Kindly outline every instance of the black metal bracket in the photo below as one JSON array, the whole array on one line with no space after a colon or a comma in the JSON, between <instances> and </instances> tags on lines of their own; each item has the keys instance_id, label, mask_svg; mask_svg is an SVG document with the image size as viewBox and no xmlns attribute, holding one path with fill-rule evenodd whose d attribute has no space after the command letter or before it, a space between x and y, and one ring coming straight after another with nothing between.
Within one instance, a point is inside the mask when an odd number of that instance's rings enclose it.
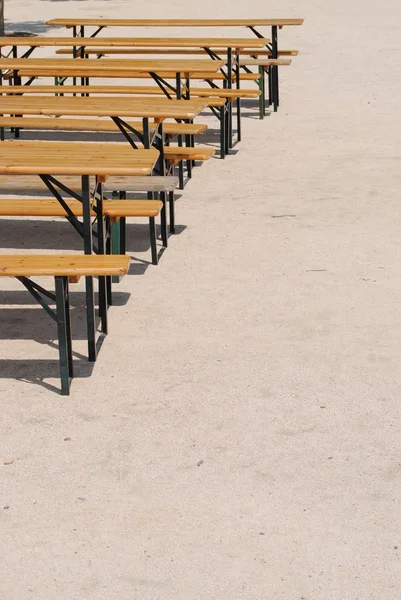
<instances>
[{"instance_id":1,"label":"black metal bracket","mask_svg":"<svg viewBox=\"0 0 401 600\"><path fill-rule=\"evenodd\" d=\"M120 131L129 143L134 149L138 149L138 148L134 141L127 131L129 131L135 134L143 144L144 137L139 132L129 125L119 117L112 117L113 122L116 124Z\"/></svg>"},{"instance_id":2,"label":"black metal bracket","mask_svg":"<svg viewBox=\"0 0 401 600\"><path fill-rule=\"evenodd\" d=\"M55 321L57 321L57 315L55 311L50 307L48 302L42 297L42 295L47 297L54 302L56 301L56 295L48 291L42 287L38 284L32 281L27 277L16 277L24 286L35 300L40 304L51 318Z\"/></svg>"},{"instance_id":3,"label":"black metal bracket","mask_svg":"<svg viewBox=\"0 0 401 600\"><path fill-rule=\"evenodd\" d=\"M169 90L175 93L176 93L176 89L162 78L155 73L154 72L150 72L150 74L153 79L166 96L170 99L172 99L172 95L170 94Z\"/></svg>"}]
</instances>

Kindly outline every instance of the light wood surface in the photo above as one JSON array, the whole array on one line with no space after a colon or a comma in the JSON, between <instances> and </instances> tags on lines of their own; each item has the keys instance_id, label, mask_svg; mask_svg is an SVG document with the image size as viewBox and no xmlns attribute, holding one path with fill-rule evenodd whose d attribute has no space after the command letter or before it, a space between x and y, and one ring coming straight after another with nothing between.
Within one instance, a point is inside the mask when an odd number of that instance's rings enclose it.
<instances>
[{"instance_id":1,"label":"light wood surface","mask_svg":"<svg viewBox=\"0 0 401 600\"><path fill-rule=\"evenodd\" d=\"M56 26L64 26L68 28L75 26L100 26L105 27L109 26L116 27L156 27L160 26L165 27L183 27L187 26L192 27L201 27L205 26L210 27L222 27L227 26L231 27L238 26L280 26L278 27L302 25L305 19L301 18L278 18L226 19L115 19L93 18L79 19L57 18L46 22L47 25Z\"/></svg>"},{"instance_id":2,"label":"light wood surface","mask_svg":"<svg viewBox=\"0 0 401 600\"><path fill-rule=\"evenodd\" d=\"M220 37L216 38L210 37L151 37L93 38L89 37L81 38L63 37L14 37L0 37L0 47L12 46L25 47L61 47L65 46L88 47L101 47L106 46L112 48L126 47L129 48L141 47L160 48L168 48L172 47L183 48L208 48L213 47L217 49L238 48L261 48L270 42L269 38L246 38L230 37L224 38Z\"/></svg>"},{"instance_id":3,"label":"light wood surface","mask_svg":"<svg viewBox=\"0 0 401 600\"><path fill-rule=\"evenodd\" d=\"M68 216L67 212L57 200L32 198L17 199L13 198L0 198L0 216L62 217ZM115 218L124 217L156 217L159 213L162 207L162 202L159 200L103 200L103 213L108 216ZM65 202L77 217L83 217L83 207L82 203L76 200L70 200ZM96 213L92 210L92 217Z\"/></svg>"},{"instance_id":4,"label":"light wood surface","mask_svg":"<svg viewBox=\"0 0 401 600\"><path fill-rule=\"evenodd\" d=\"M120 131L116 124L112 120L98 119L83 119L77 118L73 119L65 118L49 118L41 116L42 117L0 117L0 127L11 128L18 128L36 130L69 131L95 131L116 132ZM207 130L208 126L204 124L180 123L164 123L163 128L164 134L171 135L198 135ZM138 131L143 133L143 123L140 121L126 121L126 123ZM155 129L155 125L150 123L150 129Z\"/></svg>"},{"instance_id":5,"label":"light wood surface","mask_svg":"<svg viewBox=\"0 0 401 600\"><path fill-rule=\"evenodd\" d=\"M0 174L33 175L43 174L56 175L95 175L105 177L112 175L150 175L152 171L159 154L155 148L132 150L125 144L116 144L59 142L2 141L0 145Z\"/></svg>"},{"instance_id":6,"label":"light wood surface","mask_svg":"<svg viewBox=\"0 0 401 600\"><path fill-rule=\"evenodd\" d=\"M78 255L74 254L66 255L24 255L0 255L0 276L30 277L31 276L93 276L124 275L128 272L130 261L129 256L121 255Z\"/></svg>"},{"instance_id":7,"label":"light wood surface","mask_svg":"<svg viewBox=\"0 0 401 600\"><path fill-rule=\"evenodd\" d=\"M115 155L132 156L131 161L136 163L136 153L150 152L150 150L144 150L140 144L138 144L138 150L127 151L127 143L108 143L98 142L94 143L80 142L60 142L56 141L46 142L36 140L22 141L12 140L10 141L0 142L0 149L10 147L12 148L19 147L23 148L25 155L25 160L29 162L31 156L34 156L33 160L37 163L37 156L42 154L44 144L46 148L43 159L44 161L51 147L53 153L60 157L65 157L65 160L71 160L71 157L82 157L81 162L81 175L84 169L85 174L90 175L94 173L88 173L86 164L87 154L94 160L98 157L108 157L112 164L116 163ZM200 146L193 147L169 146L164 147L164 158L169 161L194 160L204 161L209 159L215 152L215 148ZM149 157L140 155L139 162L149 162ZM43 165L41 173L51 174L46 169L46 165ZM0 173L4 172L0 164ZM159 153L155 150L157 157ZM92 154L90 147L93 147ZM75 174L71 172L66 174Z\"/></svg>"},{"instance_id":8,"label":"light wood surface","mask_svg":"<svg viewBox=\"0 0 401 600\"><path fill-rule=\"evenodd\" d=\"M100 59L64 58L38 58L31 57L27 58L0 58L0 69L4 70L7 69L15 70L26 69L39 69L42 71L58 71L61 75L64 70L78 68L85 71L129 71L129 70L148 73L181 72L195 74L203 71L216 72L225 65L225 61L221 60L201 59L110 59L104 58Z\"/></svg>"},{"instance_id":9,"label":"light wood surface","mask_svg":"<svg viewBox=\"0 0 401 600\"><path fill-rule=\"evenodd\" d=\"M240 59L240 66L263 66L267 67L274 66L287 66L291 64L291 59L286 59L278 58L280 59L266 58L257 59L251 58Z\"/></svg>"},{"instance_id":10,"label":"light wood surface","mask_svg":"<svg viewBox=\"0 0 401 600\"><path fill-rule=\"evenodd\" d=\"M177 177L171 176L134 176L110 176L103 187L104 191L109 191L119 190L128 192L149 191L155 191L159 192L166 191L173 191L177 188L179 181ZM48 191L44 183L37 176L27 175L21 175L17 176L11 175L0 175L0 191L4 193L9 194L16 192L20 193L28 190L32 193L37 193L41 194ZM81 190L81 179L77 176L63 176L62 180L65 185L74 190Z\"/></svg>"},{"instance_id":11,"label":"light wood surface","mask_svg":"<svg viewBox=\"0 0 401 600\"><path fill-rule=\"evenodd\" d=\"M205 56L205 52L203 49L195 48L190 49L186 48L117 48L99 47L97 48L89 48L85 50L85 54L89 54L118 55L122 54L131 55L144 55L148 54L167 55L200 55ZM240 51L241 56L247 55L248 56L271 56L271 51L265 48L261 48L247 49L241 48ZM278 56L298 56L298 50L278 50ZM61 48L56 51L56 55L71 55L73 51L71 48ZM211 48L211 50L221 55L226 55L226 49Z\"/></svg>"},{"instance_id":12,"label":"light wood surface","mask_svg":"<svg viewBox=\"0 0 401 600\"><path fill-rule=\"evenodd\" d=\"M134 117L145 118L145 117L161 119L169 118L194 119L208 104L207 100L200 99L188 100L181 100L169 99L165 97L143 98L116 97L112 99L105 97L79 97L25 96L7 96L0 99L0 114L7 115L40 115L63 116Z\"/></svg>"},{"instance_id":13,"label":"light wood surface","mask_svg":"<svg viewBox=\"0 0 401 600\"><path fill-rule=\"evenodd\" d=\"M111 79L149 79L150 75L146 72L128 71L113 71L109 70L103 71L90 71L79 69L79 59L75 59L78 66L70 69L63 69L61 72L57 69L44 71L38 68L34 69L29 68L23 69L19 69L18 72L21 77L75 77L83 77ZM221 81L227 78L220 72L202 71L191 77L191 80L216 80ZM240 77L241 81L256 81L261 76L257 73L241 73ZM172 71L163 73L163 79L175 80L176 73ZM186 76L185 71L180 74ZM235 75L233 75L233 81L235 81Z\"/></svg>"},{"instance_id":14,"label":"light wood surface","mask_svg":"<svg viewBox=\"0 0 401 600\"><path fill-rule=\"evenodd\" d=\"M33 85L29 86L0 86L0 93L9 96L17 95L49 94L75 94L83 93L104 95L105 94L138 95L151 95L164 97L164 93L157 85L149 86L104 86L98 85L80 86L64 85L60 86L52 85ZM190 92L192 99L216 97L233 98L239 97L246 98L256 98L261 94L259 90L240 89L208 88L201 88L191 87ZM266 64L267 58L263 63Z\"/></svg>"}]
</instances>

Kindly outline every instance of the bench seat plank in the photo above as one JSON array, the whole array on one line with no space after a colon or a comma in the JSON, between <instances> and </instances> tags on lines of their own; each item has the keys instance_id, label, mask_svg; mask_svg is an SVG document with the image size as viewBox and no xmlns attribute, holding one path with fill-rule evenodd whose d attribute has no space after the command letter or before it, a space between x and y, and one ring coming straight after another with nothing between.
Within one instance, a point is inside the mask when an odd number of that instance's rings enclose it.
<instances>
[{"instance_id":1,"label":"bench seat plank","mask_svg":"<svg viewBox=\"0 0 401 600\"><path fill-rule=\"evenodd\" d=\"M98 48L89 48L85 49L85 54L90 55L119 55L123 54L130 55L145 55L149 54L168 55L200 55L205 56L205 50L197 48L156 48L127 48L100 47ZM245 49L241 47L240 52L241 56L248 55L252 56L261 55L271 56L271 50L264 48ZM298 56L298 50L278 50L278 56ZM55 53L59 55L71 55L74 51L69 48L60 48ZM221 55L226 53L226 49L211 48L212 51Z\"/></svg>"},{"instance_id":2,"label":"bench seat plank","mask_svg":"<svg viewBox=\"0 0 401 600\"><path fill-rule=\"evenodd\" d=\"M220 49L251 47L257 48L265 46L270 42L270 38L257 38L253 39L241 37L159 37L111 37L104 38L84 37L80 37L78 43L76 39L69 37L50 37L40 36L34 37L4 36L0 38L0 47L12 46L25 47L58 47L69 46L82 47L104 46L118 48L122 47L157 48L169 48L174 47L181 48L194 47L198 48L213 47Z\"/></svg>"},{"instance_id":3,"label":"bench seat plank","mask_svg":"<svg viewBox=\"0 0 401 600\"><path fill-rule=\"evenodd\" d=\"M103 186L104 191L110 191L143 192L151 191L158 192L172 192L177 188L179 181L177 177L171 176L123 177L113 176L108 178L107 182ZM26 190L32 191L33 190L39 193L48 192L47 188L41 180L37 177L20 175L21 176L12 176L2 175L0 178L0 190L9 194L13 191L22 192ZM72 190L81 190L81 181L79 177L65 176L61 181Z\"/></svg>"},{"instance_id":4,"label":"bench seat plank","mask_svg":"<svg viewBox=\"0 0 401 600\"><path fill-rule=\"evenodd\" d=\"M161 97L150 98L146 97L140 98L114 97L112 103L108 97L80 97L24 96L8 96L1 98L1 115L20 115L78 116L113 117L123 117L168 119L184 119L193 120L208 104L207 99L180 100Z\"/></svg>"},{"instance_id":5,"label":"bench seat plank","mask_svg":"<svg viewBox=\"0 0 401 600\"><path fill-rule=\"evenodd\" d=\"M75 26L116 27L139 27L143 26L148 27L166 27L170 26L175 27L199 27L203 26L210 27L226 27L245 26L243 27L269 26L275 26L280 27L302 25L305 19L301 18L273 18L215 19L110 19L101 17L99 18L83 18L79 19L75 18L57 18L47 21L46 24L52 26L63 26L67 28L71 28Z\"/></svg>"},{"instance_id":6,"label":"bench seat plank","mask_svg":"<svg viewBox=\"0 0 401 600\"><path fill-rule=\"evenodd\" d=\"M90 85L79 86L67 85L43 85L24 86L6 86L0 87L0 93L9 96L17 95L50 94L78 94L83 93L87 94L148 95L164 96L163 90L156 86L124 86ZM238 97L245 98L256 98L260 94L260 90L238 89L221 89L190 87L190 93L193 100L194 97L203 98L214 98L218 97L234 99Z\"/></svg>"},{"instance_id":7,"label":"bench seat plank","mask_svg":"<svg viewBox=\"0 0 401 600\"><path fill-rule=\"evenodd\" d=\"M30 57L28 58L0 58L0 70L10 69L14 71L16 70L29 68L47 71L58 70L62 75L64 70L77 68L85 69L85 71L111 71L115 72L124 71L136 71L146 73L154 72L161 74L168 72L179 72L195 74L199 72L206 71L213 73L224 67L225 60L197 59L155 59L151 58L147 59L109 59L105 58L99 59L79 59L43 58L38 58Z\"/></svg>"},{"instance_id":8,"label":"bench seat plank","mask_svg":"<svg viewBox=\"0 0 401 600\"><path fill-rule=\"evenodd\" d=\"M0 216L62 217L68 216L66 211L57 200L32 198L17 199L0 197ZM148 200L103 200L103 213L107 216L115 218L128 217L156 217L159 213L162 207L162 202L158 200ZM65 202L77 217L83 217L83 212L82 203L76 200L69 200ZM91 216L95 216L94 210Z\"/></svg>"},{"instance_id":9,"label":"bench seat plank","mask_svg":"<svg viewBox=\"0 0 401 600\"><path fill-rule=\"evenodd\" d=\"M63 277L100 276L122 276L128 273L130 260L129 256L121 255L78 255L74 254L68 255L24 255L0 255L0 276L26 277L45 276Z\"/></svg>"},{"instance_id":10,"label":"bench seat plank","mask_svg":"<svg viewBox=\"0 0 401 600\"><path fill-rule=\"evenodd\" d=\"M43 129L57 131L95 131L116 132L120 131L117 125L112 120L90 119L46 118L45 117L0 117L0 127L11 128L17 128L35 130ZM181 134L192 135L198 135L207 130L208 126L206 124L166 123L163 126L164 133L168 135L177 135ZM127 120L126 123L138 131L143 133L143 126L142 122L132 121ZM152 129L152 123L149 128Z\"/></svg>"},{"instance_id":11,"label":"bench seat plank","mask_svg":"<svg viewBox=\"0 0 401 600\"><path fill-rule=\"evenodd\" d=\"M248 58L240 59L240 66L263 66L267 67L274 66L287 66L291 64L291 60L289 59L277 58L279 59L269 58L259 58L261 59Z\"/></svg>"},{"instance_id":12,"label":"bench seat plank","mask_svg":"<svg viewBox=\"0 0 401 600\"><path fill-rule=\"evenodd\" d=\"M114 71L108 70L100 71L88 70L79 68L79 62L76 58L76 66L71 69L64 69L61 73L58 69L44 71L40 69L27 67L18 70L19 76L24 77L75 77L104 78L108 79L113 78L135 79L150 78L150 74L145 72L129 71ZM191 80L200 80L223 81L227 78L220 72L213 73L208 71L202 71L191 77ZM241 73L240 77L241 81L257 81L261 76L257 73ZM175 80L176 73L172 71L163 73L163 78L169 80ZM182 77L186 75L186 72L181 72ZM233 81L235 81L235 75L233 75ZM6 80L7 75L3 76ZM11 71L9 76L12 77Z\"/></svg>"}]
</instances>

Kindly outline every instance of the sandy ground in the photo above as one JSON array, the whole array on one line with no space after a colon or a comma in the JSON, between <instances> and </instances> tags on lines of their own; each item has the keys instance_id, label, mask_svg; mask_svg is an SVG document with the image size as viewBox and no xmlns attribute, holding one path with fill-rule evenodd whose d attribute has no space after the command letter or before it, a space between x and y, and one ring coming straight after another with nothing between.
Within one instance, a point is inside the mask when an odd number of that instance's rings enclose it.
<instances>
[{"instance_id":1,"label":"sandy ground","mask_svg":"<svg viewBox=\"0 0 401 600\"><path fill-rule=\"evenodd\" d=\"M284 0L275 5L253 0L238 6L226 0L189 7L181 0L168 4L151 0L136 7L131 0L62 2L5 0L9 28L43 32L42 21L55 16L165 17L304 16L305 26L282 31L281 46L300 48L300 55L282 75L281 111L260 123L252 106L245 113L243 139L235 154L224 161L212 160L197 170L176 207L181 233L173 239L158 268L137 261L117 290L118 305L110 309L110 331L93 371L80 356L85 350L84 340L74 339L78 372L69 399L57 395L57 352L53 324L13 280L0 282L1 505L0 599L11 600L399 600L401 596L400 460L399 293L401 251L399 207L401 138L399 115L401 38L400 2ZM17 221L1 225L1 251L80 250L79 241L65 224ZM146 262L150 256L144 226L131 225L130 254ZM83 286L73 295L75 333L79 337Z\"/></svg>"}]
</instances>

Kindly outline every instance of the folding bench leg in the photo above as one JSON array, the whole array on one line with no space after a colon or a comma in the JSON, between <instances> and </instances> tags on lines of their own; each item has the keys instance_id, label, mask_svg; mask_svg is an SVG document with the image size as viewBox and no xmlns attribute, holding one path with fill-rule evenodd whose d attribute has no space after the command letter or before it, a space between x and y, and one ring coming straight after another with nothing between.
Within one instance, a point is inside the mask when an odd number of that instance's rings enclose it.
<instances>
[{"instance_id":1,"label":"folding bench leg","mask_svg":"<svg viewBox=\"0 0 401 600\"><path fill-rule=\"evenodd\" d=\"M228 112L229 118L228 122L229 136L228 135L229 143L230 150L233 146L233 118L232 101L228 101Z\"/></svg>"},{"instance_id":2,"label":"folding bench leg","mask_svg":"<svg viewBox=\"0 0 401 600\"><path fill-rule=\"evenodd\" d=\"M103 334L107 335L108 331L107 314L108 309L107 300L107 291L106 276L99 276L98 279L99 314L101 321L101 330ZM98 253L102 255L106 254L106 226L105 219L103 215L103 210L102 199L97 201L97 207L98 211L97 220L98 248Z\"/></svg>"},{"instance_id":3,"label":"folding bench leg","mask_svg":"<svg viewBox=\"0 0 401 600\"><path fill-rule=\"evenodd\" d=\"M237 123L237 141L240 142L241 140L241 99L239 96L236 100Z\"/></svg>"},{"instance_id":4,"label":"folding bench leg","mask_svg":"<svg viewBox=\"0 0 401 600\"><path fill-rule=\"evenodd\" d=\"M157 249L156 230L155 218L153 217L149 217L150 241L151 248L152 264L157 266L158 262L158 253Z\"/></svg>"},{"instance_id":5,"label":"folding bench leg","mask_svg":"<svg viewBox=\"0 0 401 600\"><path fill-rule=\"evenodd\" d=\"M108 299L106 277L104 276L99 276L98 281L99 291L98 295L99 299L99 313L101 321L101 330L104 335L107 335L108 331L108 321L107 317L108 307Z\"/></svg>"},{"instance_id":6,"label":"folding bench leg","mask_svg":"<svg viewBox=\"0 0 401 600\"><path fill-rule=\"evenodd\" d=\"M259 117L260 119L264 119L265 113L265 71L263 67L264 66L259 66L259 73L260 77L258 81L258 86L260 91L259 100ZM267 76L269 77L269 72L268 70Z\"/></svg>"},{"instance_id":7,"label":"folding bench leg","mask_svg":"<svg viewBox=\"0 0 401 600\"><path fill-rule=\"evenodd\" d=\"M279 70L278 66L274 66L275 76L275 85L276 89L275 92L276 96L275 111L277 111L279 106Z\"/></svg>"},{"instance_id":8,"label":"folding bench leg","mask_svg":"<svg viewBox=\"0 0 401 600\"><path fill-rule=\"evenodd\" d=\"M179 189L183 190L184 188L184 167L182 159L178 164L178 169L179 185ZM182 147L183 145L182 139L182 135L177 136L177 143L178 147Z\"/></svg>"},{"instance_id":9,"label":"folding bench leg","mask_svg":"<svg viewBox=\"0 0 401 600\"><path fill-rule=\"evenodd\" d=\"M110 234L111 236L111 254L120 254L125 255L126 251L126 217L120 217L119 221L113 221L111 224ZM120 191L118 195L119 199L126 199L126 191ZM113 276L111 280L114 283L120 283L120 276ZM113 191L113 198L118 194ZM111 304L110 300L108 304Z\"/></svg>"},{"instance_id":10,"label":"folding bench leg","mask_svg":"<svg viewBox=\"0 0 401 600\"><path fill-rule=\"evenodd\" d=\"M273 73L271 66L268 71L269 93L269 105L270 107L273 103L273 77L272 73Z\"/></svg>"},{"instance_id":11,"label":"folding bench leg","mask_svg":"<svg viewBox=\"0 0 401 600\"><path fill-rule=\"evenodd\" d=\"M195 161L189 160L186 161L187 175L188 179L192 178L192 170L193 162ZM185 138L185 143L186 147L191 147L191 137L190 135L186 135Z\"/></svg>"},{"instance_id":12,"label":"folding bench leg","mask_svg":"<svg viewBox=\"0 0 401 600\"><path fill-rule=\"evenodd\" d=\"M168 235L167 224L166 201L166 193L161 191L160 196L161 200L163 204L161 211L161 232L162 242L164 247L167 248L168 244Z\"/></svg>"},{"instance_id":13,"label":"folding bench leg","mask_svg":"<svg viewBox=\"0 0 401 600\"><path fill-rule=\"evenodd\" d=\"M86 296L86 302L87 324L88 350L88 360L91 362L95 362L97 358L96 339L95 310L93 278L93 276L85 276Z\"/></svg>"},{"instance_id":14,"label":"folding bench leg","mask_svg":"<svg viewBox=\"0 0 401 600\"><path fill-rule=\"evenodd\" d=\"M55 276L56 308L59 346L59 356L61 387L61 395L69 395L70 389L70 382L73 375L72 352L70 314L68 282L68 278Z\"/></svg>"},{"instance_id":15,"label":"folding bench leg","mask_svg":"<svg viewBox=\"0 0 401 600\"><path fill-rule=\"evenodd\" d=\"M110 220L107 216L106 219L106 230L107 234L106 241L106 254L109 255L112 253L111 248L111 225ZM106 278L107 296L107 301L109 306L112 305L112 277L108 277Z\"/></svg>"},{"instance_id":16,"label":"folding bench leg","mask_svg":"<svg viewBox=\"0 0 401 600\"><path fill-rule=\"evenodd\" d=\"M171 234L175 234L175 202L174 191L170 191L169 193L168 191L169 212L169 221L170 225L169 226L170 232Z\"/></svg>"},{"instance_id":17,"label":"folding bench leg","mask_svg":"<svg viewBox=\"0 0 401 600\"><path fill-rule=\"evenodd\" d=\"M220 158L223 159L225 158L227 152L226 151L227 146L226 137L226 115L225 106L224 106L220 108Z\"/></svg>"}]
</instances>

